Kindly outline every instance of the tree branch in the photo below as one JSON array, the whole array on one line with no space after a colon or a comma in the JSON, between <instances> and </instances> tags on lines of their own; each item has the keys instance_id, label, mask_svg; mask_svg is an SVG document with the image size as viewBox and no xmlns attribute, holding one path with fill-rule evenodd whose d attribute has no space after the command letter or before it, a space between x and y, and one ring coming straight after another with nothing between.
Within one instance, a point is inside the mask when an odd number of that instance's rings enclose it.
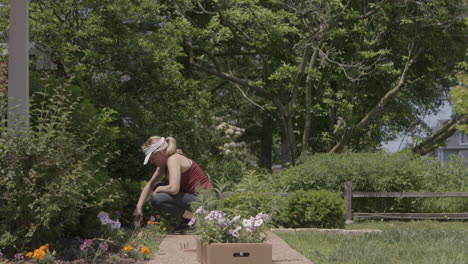
<instances>
[{"instance_id":1,"label":"tree branch","mask_svg":"<svg viewBox=\"0 0 468 264\"><path fill-rule=\"evenodd\" d=\"M437 148L456 132L458 125L468 122L468 115L463 115L461 116L456 116L451 120L447 122L444 126L434 133L425 139L420 143L412 148L412 151L420 155L425 155Z\"/></svg>"},{"instance_id":2,"label":"tree branch","mask_svg":"<svg viewBox=\"0 0 468 264\"><path fill-rule=\"evenodd\" d=\"M356 129L361 129L368 125L384 108L388 103L402 88L406 81L409 70L411 66L419 55L421 54L422 50L418 50L412 57L415 49L415 37L409 45L408 50L409 50L407 60L404 67L403 71L400 76L398 80L396 85L382 97L378 104L373 107L361 120L357 125L350 127L342 138L329 152L337 152L341 151L351 138L353 134Z\"/></svg>"}]
</instances>

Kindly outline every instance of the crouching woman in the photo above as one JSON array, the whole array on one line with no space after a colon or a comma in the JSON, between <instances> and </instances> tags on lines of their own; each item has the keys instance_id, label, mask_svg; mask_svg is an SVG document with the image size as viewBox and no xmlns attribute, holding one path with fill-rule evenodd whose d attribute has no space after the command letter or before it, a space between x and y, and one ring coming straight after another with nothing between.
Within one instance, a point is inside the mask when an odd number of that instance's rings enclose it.
<instances>
[{"instance_id":1,"label":"crouching woman","mask_svg":"<svg viewBox=\"0 0 468 264\"><path fill-rule=\"evenodd\" d=\"M186 220L185 223L192 218L192 213L190 210L190 205L196 198L197 193L195 189L199 186L203 188L212 188L212 185L206 175L197 163L191 159L177 151L176 139L169 137L151 136L143 145L142 148L145 154L144 164L150 163L158 167L157 168L151 178L145 186L142 191L134 213L135 218L134 223L136 227L139 227L143 215L142 208L145 202L152 193L151 203L154 208L171 214L175 216L179 216ZM160 182L164 179L168 179L168 185L161 185Z\"/></svg>"}]
</instances>

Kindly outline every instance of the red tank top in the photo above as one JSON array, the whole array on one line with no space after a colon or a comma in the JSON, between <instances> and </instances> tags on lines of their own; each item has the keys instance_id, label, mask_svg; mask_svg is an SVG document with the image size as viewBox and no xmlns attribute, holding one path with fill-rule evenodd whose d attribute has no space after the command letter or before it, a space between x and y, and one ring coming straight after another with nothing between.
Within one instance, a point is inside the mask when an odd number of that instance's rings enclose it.
<instances>
[{"instance_id":1,"label":"red tank top","mask_svg":"<svg viewBox=\"0 0 468 264\"><path fill-rule=\"evenodd\" d=\"M181 174L180 191L186 193L197 194L196 189L197 185L203 188L208 189L213 187L208 178L201 168L200 167L195 161L191 160L192 161L192 165L191 166L188 170Z\"/></svg>"}]
</instances>

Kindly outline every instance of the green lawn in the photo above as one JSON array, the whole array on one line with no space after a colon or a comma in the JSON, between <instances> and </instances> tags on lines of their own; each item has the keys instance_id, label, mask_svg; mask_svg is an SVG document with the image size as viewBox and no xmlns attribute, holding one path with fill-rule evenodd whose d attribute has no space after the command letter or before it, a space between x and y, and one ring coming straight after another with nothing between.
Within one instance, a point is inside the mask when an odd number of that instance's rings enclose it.
<instances>
[{"instance_id":1,"label":"green lawn","mask_svg":"<svg viewBox=\"0 0 468 264\"><path fill-rule=\"evenodd\" d=\"M447 264L451 263L456 264L468 263L468 222L444 223L427 221L419 222L371 222L348 225L345 229L381 229L383 233L347 233L349 234L310 231L284 232L275 232L292 247L307 257L315 264L336 263L365 264L402 263Z\"/></svg>"}]
</instances>

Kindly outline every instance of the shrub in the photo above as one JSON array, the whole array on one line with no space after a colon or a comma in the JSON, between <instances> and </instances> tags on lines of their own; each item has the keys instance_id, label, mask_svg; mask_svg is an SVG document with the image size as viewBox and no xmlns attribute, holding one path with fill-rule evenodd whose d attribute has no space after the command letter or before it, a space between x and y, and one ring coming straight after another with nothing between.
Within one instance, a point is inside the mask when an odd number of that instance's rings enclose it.
<instances>
[{"instance_id":1,"label":"shrub","mask_svg":"<svg viewBox=\"0 0 468 264\"><path fill-rule=\"evenodd\" d=\"M307 191L301 190L293 193L287 198L281 211L280 219L285 227L291 227L295 228L302 227L333 228L342 228L345 224L345 215L344 200L341 198L339 193L322 190L320 191Z\"/></svg>"},{"instance_id":2,"label":"shrub","mask_svg":"<svg viewBox=\"0 0 468 264\"><path fill-rule=\"evenodd\" d=\"M304 154L298 165L283 171L277 185L288 187L289 191L304 190L320 190L343 191L343 183L350 180L353 184L353 190L368 192L396 192L449 191L453 192L460 191L466 191L468 187L468 169L464 163L459 160L454 160L443 165L435 159L428 157L421 157L408 150L392 154L383 152L369 153L319 154L312 155ZM353 199L353 209L357 211L372 212L396 212L441 211L454 209L463 211L463 204L454 208L440 199L432 201L421 198L406 198L402 199L390 198L367 198L365 199Z\"/></svg>"},{"instance_id":3,"label":"shrub","mask_svg":"<svg viewBox=\"0 0 468 264\"><path fill-rule=\"evenodd\" d=\"M39 94L43 99L34 104L32 108L31 127L29 132L6 133L5 128L1 127L0 146L0 192L2 196L0 200L0 248L4 248L9 252L45 242L51 242L71 230L79 230L80 218L92 211L91 217L95 220L95 215L92 209L100 206L105 202L112 202L113 195L108 189L110 181L104 170L106 161L111 154L107 153L107 158L98 160L93 158L107 152L105 145L94 144L96 135L92 133L84 140L79 140L74 133L77 128L72 126L71 115L78 102L69 100L69 95L63 87L56 87L52 95ZM103 118L97 118L95 124L96 130L108 125L109 119Z\"/></svg>"}]
</instances>

